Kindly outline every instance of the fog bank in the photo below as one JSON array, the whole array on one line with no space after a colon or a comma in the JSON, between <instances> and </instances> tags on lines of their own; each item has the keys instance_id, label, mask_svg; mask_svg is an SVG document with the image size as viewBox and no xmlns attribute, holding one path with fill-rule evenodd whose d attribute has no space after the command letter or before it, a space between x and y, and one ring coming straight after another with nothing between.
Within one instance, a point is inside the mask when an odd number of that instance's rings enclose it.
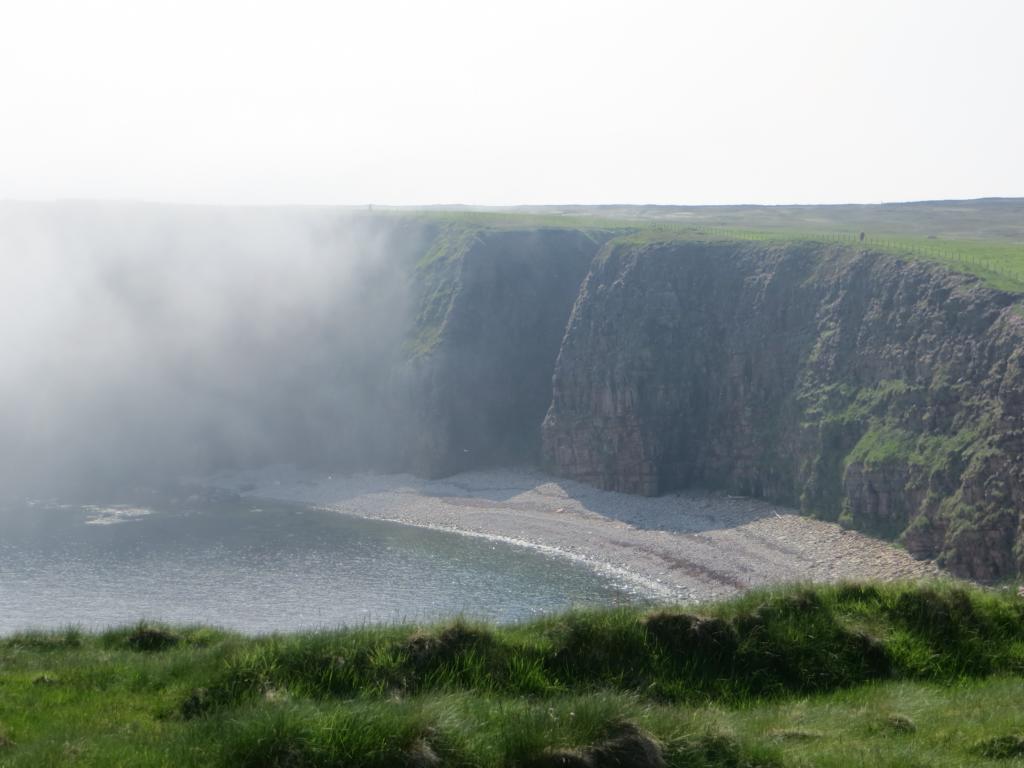
<instances>
[{"instance_id":1,"label":"fog bank","mask_svg":"<svg viewBox=\"0 0 1024 768\"><path fill-rule=\"evenodd\" d=\"M423 240L415 225L392 217L323 209L200 208L129 204L0 204L0 322L6 330L0 357L0 485L3 495L80 493L173 480L183 473L285 460L329 467L368 465L388 457L403 425L402 400L396 379L409 312L409 266Z\"/></svg>"}]
</instances>

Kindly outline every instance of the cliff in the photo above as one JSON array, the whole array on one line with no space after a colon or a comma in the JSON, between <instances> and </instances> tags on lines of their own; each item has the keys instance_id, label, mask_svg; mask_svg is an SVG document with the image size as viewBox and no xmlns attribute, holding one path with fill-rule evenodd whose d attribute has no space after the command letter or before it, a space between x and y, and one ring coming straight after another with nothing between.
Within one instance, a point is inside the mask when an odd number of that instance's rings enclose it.
<instances>
[{"instance_id":1,"label":"cliff","mask_svg":"<svg viewBox=\"0 0 1024 768\"><path fill-rule=\"evenodd\" d=\"M648 495L698 485L799 505L803 512L902 540L916 555L935 558L954 573L985 580L1018 572L1022 545L1019 522L1024 502L1021 357L1024 323L1011 295L985 288L978 279L931 265L841 246L630 240L611 242L594 261L575 302L554 371L550 408L543 424L543 459L552 471L609 489Z\"/></svg>"},{"instance_id":2,"label":"cliff","mask_svg":"<svg viewBox=\"0 0 1024 768\"><path fill-rule=\"evenodd\" d=\"M480 466L540 462L552 472L607 489L652 496L695 485L768 499L881 536L899 539L918 557L934 558L953 573L986 581L1017 574L1024 558L1021 512L1024 507L1024 318L1014 296L931 262L908 260L858 247L807 242L777 243L659 238L648 233L612 238L610 232L569 228L493 229L450 225L444 228L414 268L418 309L402 375L412 420L401 465L434 477Z\"/></svg>"},{"instance_id":3,"label":"cliff","mask_svg":"<svg viewBox=\"0 0 1024 768\"><path fill-rule=\"evenodd\" d=\"M567 320L581 284L606 235L569 229L509 230L478 230L454 226L441 233L431 250L416 266L419 309L406 372L416 425L409 443L409 464L417 473L435 478L475 467L512 463L536 463L539 459L541 422L551 402L551 377Z\"/></svg>"}]
</instances>

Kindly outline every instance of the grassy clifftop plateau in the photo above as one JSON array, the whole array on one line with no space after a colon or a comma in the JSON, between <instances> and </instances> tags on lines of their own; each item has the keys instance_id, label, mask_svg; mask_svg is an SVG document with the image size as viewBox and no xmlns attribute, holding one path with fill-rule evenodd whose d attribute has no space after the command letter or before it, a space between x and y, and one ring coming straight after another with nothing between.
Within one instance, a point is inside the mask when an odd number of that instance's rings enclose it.
<instances>
[{"instance_id":1,"label":"grassy clifftop plateau","mask_svg":"<svg viewBox=\"0 0 1024 768\"><path fill-rule=\"evenodd\" d=\"M844 244L857 251L868 250L902 258L938 263L960 273L977 276L989 287L1014 293L1024 292L1024 200L980 200L861 206L812 206L594 207L535 209L518 212L496 211L418 213L405 215L441 228L443 233L432 253L451 255L466 238L480 232L532 229L568 229L610 237L624 237L634 242L671 239L692 240L757 241L768 243L803 243L824 246Z\"/></svg>"},{"instance_id":2,"label":"grassy clifftop plateau","mask_svg":"<svg viewBox=\"0 0 1024 768\"><path fill-rule=\"evenodd\" d=\"M94 634L77 632L23 633L0 640L0 766L791 766L1024 765L1024 714L1017 705L1024 691L1024 603L1012 593L937 585L846 585L758 592L728 603L693 607L574 612L502 628L459 621L432 627L392 626L251 638L211 629L140 626Z\"/></svg>"}]
</instances>

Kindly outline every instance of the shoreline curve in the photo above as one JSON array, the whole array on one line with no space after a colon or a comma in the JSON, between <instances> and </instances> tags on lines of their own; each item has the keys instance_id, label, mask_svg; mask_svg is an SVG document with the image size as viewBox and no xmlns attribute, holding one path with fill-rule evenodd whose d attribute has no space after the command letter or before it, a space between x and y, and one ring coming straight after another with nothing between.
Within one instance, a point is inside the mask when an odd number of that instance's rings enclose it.
<instances>
[{"instance_id":1,"label":"shoreline curve","mask_svg":"<svg viewBox=\"0 0 1024 768\"><path fill-rule=\"evenodd\" d=\"M406 475L332 475L276 466L224 473L205 479L202 484L252 497L298 503L344 514L499 541L578 562L641 596L655 601L698 602L732 596L753 588L798 581L821 583L854 580L911 580L941 576L933 562L916 560L894 544L801 515L790 509L759 500L698 490L650 498L603 491L527 468L505 468L467 472L435 481Z\"/></svg>"}]
</instances>

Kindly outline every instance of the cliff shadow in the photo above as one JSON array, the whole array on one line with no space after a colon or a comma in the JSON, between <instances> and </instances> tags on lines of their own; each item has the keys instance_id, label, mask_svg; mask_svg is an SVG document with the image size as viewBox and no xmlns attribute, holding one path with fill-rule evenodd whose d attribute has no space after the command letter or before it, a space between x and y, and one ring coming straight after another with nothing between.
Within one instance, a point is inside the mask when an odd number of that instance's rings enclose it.
<instances>
[{"instance_id":1,"label":"cliff shadow","mask_svg":"<svg viewBox=\"0 0 1024 768\"><path fill-rule=\"evenodd\" d=\"M572 480L553 479L566 495L588 512L644 530L657 530L678 533L698 533L714 530L740 527L767 518L799 513L795 510L759 499L729 494L721 491L695 488L668 492L654 497L641 496L597 489Z\"/></svg>"},{"instance_id":2,"label":"cliff shadow","mask_svg":"<svg viewBox=\"0 0 1024 768\"><path fill-rule=\"evenodd\" d=\"M569 511L594 515L607 520L625 523L637 529L687 533L695 533L743 526L765 518L799 513L792 509L762 500L705 489L694 488L670 492L660 496L648 497L604 490L572 480L557 477L531 467L514 467L469 471L441 479L421 481L419 492L426 496L447 499L463 498L477 502L490 502L513 513L517 510L554 512Z\"/></svg>"}]
</instances>

